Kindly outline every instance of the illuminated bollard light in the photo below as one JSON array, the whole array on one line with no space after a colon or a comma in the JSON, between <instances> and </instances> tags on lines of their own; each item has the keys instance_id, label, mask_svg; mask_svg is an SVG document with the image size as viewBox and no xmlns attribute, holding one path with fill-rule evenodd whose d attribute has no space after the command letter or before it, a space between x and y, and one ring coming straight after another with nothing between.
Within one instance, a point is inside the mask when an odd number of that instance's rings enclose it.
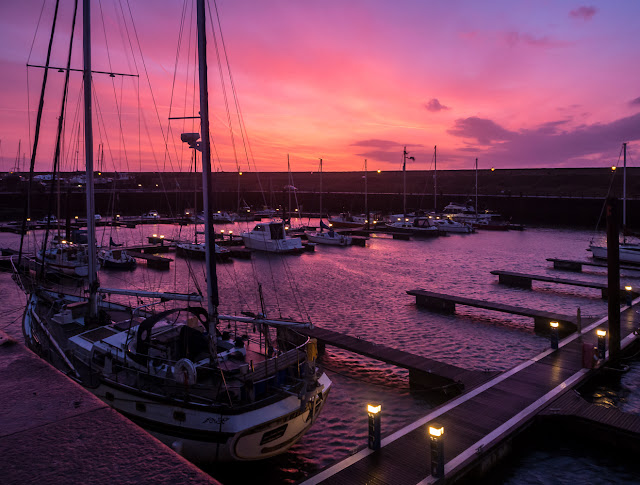
<instances>
[{"instance_id":1,"label":"illuminated bollard light","mask_svg":"<svg viewBox=\"0 0 640 485\"><path fill-rule=\"evenodd\" d=\"M444 454L444 429L440 424L433 423L428 427L430 440L431 475L435 477L444 477L444 467L445 463Z\"/></svg>"},{"instance_id":2,"label":"illuminated bollard light","mask_svg":"<svg viewBox=\"0 0 640 485\"><path fill-rule=\"evenodd\" d=\"M632 297L632 286L625 286L626 294L626 304L631 307L633 298Z\"/></svg>"},{"instance_id":3,"label":"illuminated bollard light","mask_svg":"<svg viewBox=\"0 0 640 485\"><path fill-rule=\"evenodd\" d=\"M550 336L551 344L551 348L555 350L558 349L559 333L558 335L559 322L555 321L551 321L550 323L551 331L551 338Z\"/></svg>"},{"instance_id":4,"label":"illuminated bollard light","mask_svg":"<svg viewBox=\"0 0 640 485\"><path fill-rule=\"evenodd\" d=\"M606 337L607 333L606 330L600 329L599 328L596 332L598 339L598 354L599 359L603 359L605 358L606 346Z\"/></svg>"},{"instance_id":5,"label":"illuminated bollard light","mask_svg":"<svg viewBox=\"0 0 640 485\"><path fill-rule=\"evenodd\" d=\"M374 405L370 404L367 406L368 416L368 447L373 450L377 450L380 448L381 434L381 405Z\"/></svg>"}]
</instances>

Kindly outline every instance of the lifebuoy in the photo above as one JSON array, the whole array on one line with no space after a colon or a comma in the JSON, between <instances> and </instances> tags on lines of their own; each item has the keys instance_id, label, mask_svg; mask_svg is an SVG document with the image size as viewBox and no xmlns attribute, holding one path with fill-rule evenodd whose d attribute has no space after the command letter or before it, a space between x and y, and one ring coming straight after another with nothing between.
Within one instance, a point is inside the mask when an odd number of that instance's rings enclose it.
<instances>
[{"instance_id":1,"label":"lifebuoy","mask_svg":"<svg viewBox=\"0 0 640 485\"><path fill-rule=\"evenodd\" d=\"M197 370L195 365L190 359L183 358L176 362L174 369L174 378L178 383L182 383L186 385L194 385L197 381Z\"/></svg>"}]
</instances>

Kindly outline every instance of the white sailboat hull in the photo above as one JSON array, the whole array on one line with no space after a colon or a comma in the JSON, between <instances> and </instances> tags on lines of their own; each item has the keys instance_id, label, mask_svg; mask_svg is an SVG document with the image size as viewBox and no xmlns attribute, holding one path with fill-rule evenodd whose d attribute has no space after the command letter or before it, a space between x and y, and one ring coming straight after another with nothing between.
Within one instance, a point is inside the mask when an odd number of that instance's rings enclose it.
<instances>
[{"instance_id":1,"label":"white sailboat hull","mask_svg":"<svg viewBox=\"0 0 640 485\"><path fill-rule=\"evenodd\" d=\"M316 232L306 231L305 233L309 241L319 244L342 246L346 246L352 244L352 238L351 236L335 233L331 234L330 232Z\"/></svg>"},{"instance_id":2,"label":"white sailboat hull","mask_svg":"<svg viewBox=\"0 0 640 485\"><path fill-rule=\"evenodd\" d=\"M178 407L155 401L135 390L113 383L103 382L95 389L89 389L103 401L138 424L175 451L194 463L206 463L230 461L250 461L270 458L285 451L298 441L308 431L325 404L332 384L329 378L324 373L319 381L324 387L306 404L297 396L289 396L270 405L235 414L215 412L210 406L192 404Z\"/></svg>"},{"instance_id":3,"label":"white sailboat hull","mask_svg":"<svg viewBox=\"0 0 640 485\"><path fill-rule=\"evenodd\" d=\"M621 244L619 248L619 259L621 263L636 264L640 264L640 245L632 244ZM589 249L591 251L594 258L606 260L607 258L607 246L599 246L591 245Z\"/></svg>"}]
</instances>

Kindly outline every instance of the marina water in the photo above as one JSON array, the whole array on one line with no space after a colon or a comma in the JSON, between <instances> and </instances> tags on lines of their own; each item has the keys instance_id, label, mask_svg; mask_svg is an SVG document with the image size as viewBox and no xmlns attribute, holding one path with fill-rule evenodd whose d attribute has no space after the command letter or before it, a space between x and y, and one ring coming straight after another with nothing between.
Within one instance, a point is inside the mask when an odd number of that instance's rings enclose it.
<instances>
[{"instance_id":1,"label":"marina water","mask_svg":"<svg viewBox=\"0 0 640 485\"><path fill-rule=\"evenodd\" d=\"M241 311L260 312L258 283L262 288L267 316L312 322L318 326L469 369L480 370L506 370L549 348L549 341L535 334L531 318L459 306L455 315L442 315L418 308L405 290L420 289L575 315L579 307L583 317L606 315L607 307L598 290L535 282L532 291L501 286L489 271L502 270L566 277L568 273L555 270L545 258L584 259L590 256L586 249L594 234L586 230L539 227L507 232L480 231L470 235L453 235L425 240L401 241L382 236L369 239L366 247L340 247L318 246L315 252L292 256L254 254L250 260L237 260L217 266L222 313L237 314ZM408 371L328 346L320 362L335 384L326 407L308 434L286 454L264 462L216 465L205 470L226 485L253 483L293 483L346 456L366 444L367 422L366 403L381 403L383 412L383 437L427 414L438 403L426 393L408 390ZM555 483L639 483L638 468L612 455L589 449L568 439L565 444L527 449L501 468L492 479L514 484ZM142 261L134 272L100 271L102 286L187 292L205 290L204 262L183 260L172 253L172 271L151 270ZM614 405L627 412L640 413L640 363L632 362L630 371L613 384L594 389L590 398L604 405ZM117 243L142 244L153 234L193 241L193 226L148 225L131 228L98 228L98 243L107 244L111 236ZM20 324L25 298L6 272L0 275L0 290L5 296L5 308L0 317L0 329L22 341ZM606 282L606 269L586 267L575 279ZM0 247L19 248L19 235L1 233ZM622 271L622 284L640 285L640 271ZM252 227L254 223L240 223L216 227L237 234ZM28 246L33 247L40 235L38 230L28 235ZM594 242L603 242L604 234L597 234Z\"/></svg>"}]
</instances>

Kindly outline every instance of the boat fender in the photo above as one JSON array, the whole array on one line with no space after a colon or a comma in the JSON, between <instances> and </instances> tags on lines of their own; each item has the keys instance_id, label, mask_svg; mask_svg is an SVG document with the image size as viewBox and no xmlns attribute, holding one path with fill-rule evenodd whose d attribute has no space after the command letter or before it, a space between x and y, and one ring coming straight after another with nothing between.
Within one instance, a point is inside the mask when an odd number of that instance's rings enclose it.
<instances>
[{"instance_id":1,"label":"boat fender","mask_svg":"<svg viewBox=\"0 0 640 485\"><path fill-rule=\"evenodd\" d=\"M197 381L197 370L195 364L189 359L184 358L177 361L174 367L174 376L177 382L181 382L185 384L190 386L194 385Z\"/></svg>"}]
</instances>

